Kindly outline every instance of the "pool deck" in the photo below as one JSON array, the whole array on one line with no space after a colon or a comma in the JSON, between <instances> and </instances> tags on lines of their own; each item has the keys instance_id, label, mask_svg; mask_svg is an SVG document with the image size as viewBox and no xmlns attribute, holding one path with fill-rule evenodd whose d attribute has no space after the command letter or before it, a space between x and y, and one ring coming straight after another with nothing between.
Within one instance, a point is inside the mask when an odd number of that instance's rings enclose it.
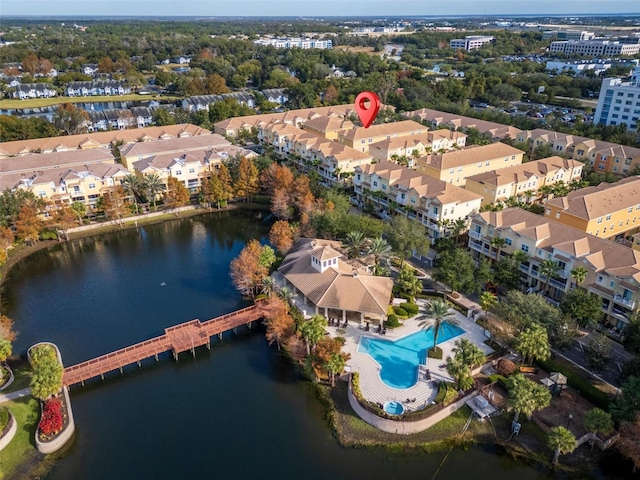
<instances>
[{"instance_id":1,"label":"pool deck","mask_svg":"<svg viewBox=\"0 0 640 480\"><path fill-rule=\"evenodd\" d=\"M388 401L397 401L403 404L406 410L418 410L429 404L434 400L437 393L436 380L452 380L444 367L447 356L453 356L452 349L456 340L466 338L478 346L488 355L493 351L485 342L484 329L460 313L452 309L451 311L465 333L439 344L443 351L443 360L427 358L427 367L431 375L431 380L426 380L422 374L415 385L406 389L395 389L384 384L379 375L380 366L369 354L357 352L360 337L369 337L378 339L393 340L409 335L420 330L419 321L413 318L404 321L403 325L395 329L387 329L386 335L377 334L372 330L368 332L350 323L342 337L346 337L346 342L343 348L344 352L349 353L351 357L347 364L353 372L360 372L360 391L367 400L384 404ZM337 327L326 327L329 334L333 336L339 335ZM421 308L418 316L423 315L426 306L424 301L417 301ZM415 402L407 402L408 398L412 401L415 397Z\"/></svg>"}]
</instances>

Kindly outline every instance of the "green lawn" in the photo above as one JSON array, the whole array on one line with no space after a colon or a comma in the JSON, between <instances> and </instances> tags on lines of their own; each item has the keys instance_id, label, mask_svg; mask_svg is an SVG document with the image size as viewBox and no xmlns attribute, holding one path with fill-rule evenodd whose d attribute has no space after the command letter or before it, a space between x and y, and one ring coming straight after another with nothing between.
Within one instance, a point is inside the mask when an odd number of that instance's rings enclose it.
<instances>
[{"instance_id":1,"label":"green lawn","mask_svg":"<svg viewBox=\"0 0 640 480\"><path fill-rule=\"evenodd\" d=\"M5 403L17 421L18 428L14 438L5 449L0 452L0 479L9 478L20 465L30 463L42 456L37 451L35 447L35 431L37 426L39 411L39 402L31 396L14 401Z\"/></svg>"},{"instance_id":2,"label":"green lawn","mask_svg":"<svg viewBox=\"0 0 640 480\"><path fill-rule=\"evenodd\" d=\"M32 370L28 362L24 361L17 364L12 364L11 367L15 378L13 383L8 387L1 393L7 393L23 389L24 388L29 387L31 379L32 374Z\"/></svg>"},{"instance_id":3,"label":"green lawn","mask_svg":"<svg viewBox=\"0 0 640 480\"><path fill-rule=\"evenodd\" d=\"M129 94L127 95L103 96L71 97L67 97L59 96L51 98L40 98L23 100L17 99L6 99L0 100L0 109L29 108L33 108L44 107L66 103L106 102L123 101L163 100L178 100L183 97L168 95L149 95Z\"/></svg>"}]
</instances>

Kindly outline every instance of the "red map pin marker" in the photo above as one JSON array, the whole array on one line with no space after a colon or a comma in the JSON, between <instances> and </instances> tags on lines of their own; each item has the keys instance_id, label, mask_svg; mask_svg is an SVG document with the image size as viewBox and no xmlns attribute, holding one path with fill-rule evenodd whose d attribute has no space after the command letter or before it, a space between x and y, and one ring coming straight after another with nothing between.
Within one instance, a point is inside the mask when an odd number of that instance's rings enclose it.
<instances>
[{"instance_id":1,"label":"red map pin marker","mask_svg":"<svg viewBox=\"0 0 640 480\"><path fill-rule=\"evenodd\" d=\"M355 104L355 108L359 118L365 128L368 128L374 121L379 111L381 105L379 97L374 92L366 91L361 93L356 97ZM366 104L367 100L369 102L368 107Z\"/></svg>"}]
</instances>

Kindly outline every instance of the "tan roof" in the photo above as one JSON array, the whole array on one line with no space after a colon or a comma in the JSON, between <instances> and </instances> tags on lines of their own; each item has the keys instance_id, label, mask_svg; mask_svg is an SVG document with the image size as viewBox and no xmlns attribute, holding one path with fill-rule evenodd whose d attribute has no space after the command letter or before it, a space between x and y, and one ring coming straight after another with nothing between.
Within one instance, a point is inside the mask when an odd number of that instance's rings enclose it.
<instances>
[{"instance_id":1,"label":"tan roof","mask_svg":"<svg viewBox=\"0 0 640 480\"><path fill-rule=\"evenodd\" d=\"M219 134L212 134L210 135L195 136L178 138L174 137L166 140L154 140L150 141L133 143L124 145L119 148L122 155L128 157L156 155L171 152L185 152L191 150L196 150L209 149L213 147L228 146L232 144Z\"/></svg>"},{"instance_id":2,"label":"tan roof","mask_svg":"<svg viewBox=\"0 0 640 480\"><path fill-rule=\"evenodd\" d=\"M418 118L423 121L433 122L437 125L442 124L449 125L456 128L461 128L465 129L474 128L484 134L489 134L495 138L505 138L508 134L511 138L515 138L517 134L521 132L521 130L511 126L464 116L439 111L426 108L408 112L404 114L407 118Z\"/></svg>"},{"instance_id":3,"label":"tan roof","mask_svg":"<svg viewBox=\"0 0 640 480\"><path fill-rule=\"evenodd\" d=\"M278 271L304 295L318 307L361 312L379 315L386 315L392 291L393 283L392 279L385 277L373 276L363 272L354 273L353 268L341 259L338 260L338 268L329 267L322 273L316 270L311 264L311 253L320 247L339 248L339 242L301 238L296 242L283 261Z\"/></svg>"},{"instance_id":4,"label":"tan roof","mask_svg":"<svg viewBox=\"0 0 640 480\"><path fill-rule=\"evenodd\" d=\"M372 125L368 128L360 127L355 127L344 133L344 137L350 140L354 140L388 135L392 136L397 135L411 135L422 132L426 133L428 128L412 120L408 120L397 122Z\"/></svg>"},{"instance_id":5,"label":"tan roof","mask_svg":"<svg viewBox=\"0 0 640 480\"><path fill-rule=\"evenodd\" d=\"M561 169L570 170L583 165L583 163L575 160L567 159L557 156L544 159L507 167L467 177L467 181L474 181L481 184L486 184L498 186L513 183L517 183L525 181L534 176L539 178Z\"/></svg>"},{"instance_id":6,"label":"tan roof","mask_svg":"<svg viewBox=\"0 0 640 480\"><path fill-rule=\"evenodd\" d=\"M500 142L487 145L465 148L465 149L438 154L432 154L419 158L418 162L430 166L439 170L444 170L456 167L475 164L486 161L514 155L521 155L525 152Z\"/></svg>"},{"instance_id":7,"label":"tan roof","mask_svg":"<svg viewBox=\"0 0 640 480\"><path fill-rule=\"evenodd\" d=\"M561 209L564 214L587 220L601 217L618 211L634 207L640 203L640 177L635 176L623 179L615 183L602 183L597 186L589 187L573 191L568 196L551 199L546 203Z\"/></svg>"},{"instance_id":8,"label":"tan roof","mask_svg":"<svg viewBox=\"0 0 640 480\"><path fill-rule=\"evenodd\" d=\"M109 149L105 148L96 148L98 149L80 150L74 150L59 152L39 154L34 153L18 157L3 158L0 162L0 174L5 173L11 173L30 172L36 170L40 170L103 162L115 163L115 159Z\"/></svg>"},{"instance_id":9,"label":"tan roof","mask_svg":"<svg viewBox=\"0 0 640 480\"><path fill-rule=\"evenodd\" d=\"M304 123L304 126L314 130L322 132L335 131L353 128L353 123L349 120L344 119L336 116L321 116L309 120Z\"/></svg>"},{"instance_id":10,"label":"tan roof","mask_svg":"<svg viewBox=\"0 0 640 480\"><path fill-rule=\"evenodd\" d=\"M473 220L483 222L502 229L504 237L504 229L510 229L523 237L536 239L536 248L543 249L549 252L555 250L576 258L584 260L583 265L592 267L596 270L604 270L622 278L635 276L640 274L640 253L626 246L591 235L587 234L582 231L566 225L518 208L509 208L498 212L486 212L475 215Z\"/></svg>"},{"instance_id":11,"label":"tan roof","mask_svg":"<svg viewBox=\"0 0 640 480\"><path fill-rule=\"evenodd\" d=\"M377 163L364 165L356 168L368 175L374 174L389 181L390 186L394 185L403 190L413 189L419 194L421 198L438 199L442 205L457 202L466 202L481 199L482 196L451 184L420 173L416 171L389 161L381 161Z\"/></svg>"},{"instance_id":12,"label":"tan roof","mask_svg":"<svg viewBox=\"0 0 640 480\"><path fill-rule=\"evenodd\" d=\"M28 189L34 186L51 183L55 186L60 186L62 182L66 182L80 178L84 178L90 175L98 179L104 179L119 176L123 176L130 173L121 165L113 163L98 163L94 164L75 165L68 167L56 168L19 173L14 172L0 174L0 190L13 189L20 187Z\"/></svg>"},{"instance_id":13,"label":"tan roof","mask_svg":"<svg viewBox=\"0 0 640 480\"><path fill-rule=\"evenodd\" d=\"M212 132L192 124L180 124L160 127L157 126L133 129L108 131L84 134L7 142L0 143L0 148L6 155L13 156L38 151L45 152L54 149L58 145L64 145L67 149L90 148L101 146L107 146L118 141L126 143L136 142L142 137L158 138L162 135L168 135L172 137L207 135Z\"/></svg>"}]
</instances>

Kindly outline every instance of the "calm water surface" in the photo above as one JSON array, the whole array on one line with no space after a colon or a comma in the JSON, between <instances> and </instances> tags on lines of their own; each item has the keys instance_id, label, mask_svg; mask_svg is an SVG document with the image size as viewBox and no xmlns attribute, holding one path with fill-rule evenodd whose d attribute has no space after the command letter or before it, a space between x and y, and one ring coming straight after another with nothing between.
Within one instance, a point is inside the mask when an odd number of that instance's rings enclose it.
<instances>
[{"instance_id":1,"label":"calm water surface","mask_svg":"<svg viewBox=\"0 0 640 480\"><path fill-rule=\"evenodd\" d=\"M341 448L331 435L318 402L274 348L268 346L259 328L226 334L222 342L216 340L210 352L204 348L198 349L196 358L182 353L177 364L167 354L157 365L154 361L125 370L124 378L117 373L70 391L77 428L75 441L50 474L50 479L181 479L186 478L249 479L432 479L446 454L391 454L380 451ZM59 346L67 366L162 333L164 327L195 318L205 320L245 305L229 282L228 265L250 238L266 239L267 227L252 214L212 214L72 242L32 255L13 270L3 289L3 310L14 319L20 333L15 350L22 351L37 341L50 340ZM437 474L437 479L479 478L529 480L547 478L544 473L495 454L492 448L474 447L467 451L454 450Z\"/></svg>"}]
</instances>

